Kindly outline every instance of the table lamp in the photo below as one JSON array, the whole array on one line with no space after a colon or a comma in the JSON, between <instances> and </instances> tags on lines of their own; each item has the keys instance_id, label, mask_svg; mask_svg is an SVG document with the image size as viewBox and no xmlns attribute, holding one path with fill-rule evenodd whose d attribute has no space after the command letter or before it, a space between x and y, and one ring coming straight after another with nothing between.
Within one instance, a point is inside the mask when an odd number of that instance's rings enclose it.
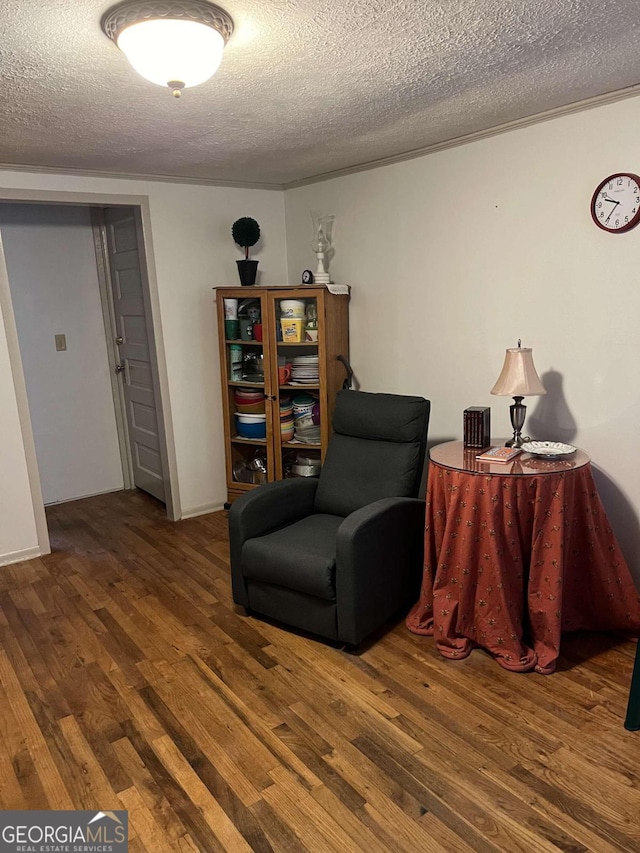
<instances>
[{"instance_id":1,"label":"table lamp","mask_svg":"<svg viewBox=\"0 0 640 853\"><path fill-rule=\"evenodd\" d=\"M520 447L526 439L522 438L521 432L524 425L526 414L526 407L522 403L522 399L526 396L537 396L547 394L534 366L531 348L522 348L520 339L517 348L510 348L506 350L505 360L500 374L497 381L491 391L491 395L513 396L515 402L510 407L510 417L513 430L513 438L506 442L506 446Z\"/></svg>"}]
</instances>

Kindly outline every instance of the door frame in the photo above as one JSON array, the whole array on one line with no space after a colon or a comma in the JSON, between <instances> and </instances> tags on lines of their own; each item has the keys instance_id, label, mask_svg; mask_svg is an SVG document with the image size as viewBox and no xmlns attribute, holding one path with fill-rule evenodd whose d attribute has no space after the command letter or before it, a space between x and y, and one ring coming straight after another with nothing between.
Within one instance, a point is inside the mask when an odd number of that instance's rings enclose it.
<instances>
[{"instance_id":1,"label":"door frame","mask_svg":"<svg viewBox=\"0 0 640 853\"><path fill-rule=\"evenodd\" d=\"M152 235L149 196L136 195L63 191L27 190L0 187L0 201L23 203L77 205L92 208L125 206L136 208L139 216L141 257L144 261L143 289L145 304L155 343L159 409L164 426L163 459L167 481L166 507L168 519L175 521L182 517L177 471L177 466L164 342L160 317L160 307ZM0 254L0 306L7 331L7 341L26 460L39 550L40 555L50 553L50 544L25 383L8 278L5 284L4 256Z\"/></svg>"}]
</instances>

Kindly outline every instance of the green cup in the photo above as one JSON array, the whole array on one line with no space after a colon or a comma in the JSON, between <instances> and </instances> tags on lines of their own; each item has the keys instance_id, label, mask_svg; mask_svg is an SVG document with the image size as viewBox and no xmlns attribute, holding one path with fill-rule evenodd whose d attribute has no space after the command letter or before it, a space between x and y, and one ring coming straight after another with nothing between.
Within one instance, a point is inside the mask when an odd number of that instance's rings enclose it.
<instances>
[{"instance_id":1,"label":"green cup","mask_svg":"<svg viewBox=\"0 0 640 853\"><path fill-rule=\"evenodd\" d=\"M225 336L227 340L238 340L240 337L240 325L239 320L235 319L225 319Z\"/></svg>"}]
</instances>

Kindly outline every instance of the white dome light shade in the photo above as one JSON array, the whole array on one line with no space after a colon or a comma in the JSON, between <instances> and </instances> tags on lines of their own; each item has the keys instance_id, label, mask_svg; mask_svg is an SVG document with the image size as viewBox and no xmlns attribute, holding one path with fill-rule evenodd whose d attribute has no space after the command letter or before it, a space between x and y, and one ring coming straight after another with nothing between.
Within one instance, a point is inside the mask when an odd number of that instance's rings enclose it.
<instances>
[{"instance_id":1,"label":"white dome light shade","mask_svg":"<svg viewBox=\"0 0 640 853\"><path fill-rule=\"evenodd\" d=\"M106 36L117 44L137 72L153 83L172 88L174 96L179 97L182 89L203 83L215 73L220 64L224 47L233 32L234 22L225 10L206 0L126 0L105 13L100 24Z\"/></svg>"},{"instance_id":2,"label":"white dome light shade","mask_svg":"<svg viewBox=\"0 0 640 853\"><path fill-rule=\"evenodd\" d=\"M209 25L190 20L178 19L154 19L141 21L125 28L117 37L117 44L135 70L146 79L158 85L175 87L176 82L188 87L203 83L215 73L220 64L225 43L221 34Z\"/></svg>"}]
</instances>

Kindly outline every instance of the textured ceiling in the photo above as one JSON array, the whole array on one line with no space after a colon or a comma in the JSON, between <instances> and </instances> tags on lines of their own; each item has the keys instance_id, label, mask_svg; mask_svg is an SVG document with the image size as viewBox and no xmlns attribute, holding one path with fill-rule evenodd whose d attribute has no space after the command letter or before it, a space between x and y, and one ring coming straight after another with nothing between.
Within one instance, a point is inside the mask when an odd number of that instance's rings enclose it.
<instances>
[{"instance_id":1,"label":"textured ceiling","mask_svg":"<svg viewBox=\"0 0 640 853\"><path fill-rule=\"evenodd\" d=\"M429 0L218 0L235 21L235 31L226 48L218 74L202 86L186 90L181 99L139 77L100 29L101 16L111 4L97 0L0 0L0 163L107 172L281 185L403 154L637 84L640 77L638 0Z\"/></svg>"}]
</instances>

